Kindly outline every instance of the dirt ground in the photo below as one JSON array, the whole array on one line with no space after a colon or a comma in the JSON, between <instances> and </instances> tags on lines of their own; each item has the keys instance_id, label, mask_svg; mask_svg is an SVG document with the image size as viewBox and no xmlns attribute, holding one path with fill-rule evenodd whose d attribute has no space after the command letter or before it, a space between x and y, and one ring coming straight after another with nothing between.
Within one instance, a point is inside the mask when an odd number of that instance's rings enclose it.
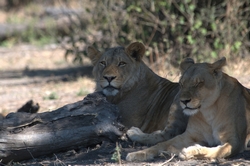
<instances>
[{"instance_id":1,"label":"dirt ground","mask_svg":"<svg viewBox=\"0 0 250 166\"><path fill-rule=\"evenodd\" d=\"M11 48L0 48L0 99L1 103L0 112L4 115L14 112L29 100L33 100L39 103L40 107L39 112L51 111L70 103L78 101L82 99L89 93L94 92L95 84L91 72L92 68L88 59L84 59L84 66L77 66L71 63L71 59L66 60L64 57L64 50L56 45L51 45L41 48L26 45L22 45ZM76 149L66 152L61 152L24 161L10 163L10 165L250 165L250 152L245 152L233 158L226 160L215 161L199 160L180 161L177 157L165 154L150 162L130 163L125 161L125 155L129 152L141 149L147 146L135 145L131 142L119 141L119 145L121 150L121 164L112 159L116 147L116 143L105 142L94 147ZM246 87L250 88L250 72L249 68L250 60L246 59L242 61L229 62L225 70L230 75L234 76ZM168 74L174 72L159 71L159 75L166 77L172 81L178 81L178 74Z\"/></svg>"}]
</instances>

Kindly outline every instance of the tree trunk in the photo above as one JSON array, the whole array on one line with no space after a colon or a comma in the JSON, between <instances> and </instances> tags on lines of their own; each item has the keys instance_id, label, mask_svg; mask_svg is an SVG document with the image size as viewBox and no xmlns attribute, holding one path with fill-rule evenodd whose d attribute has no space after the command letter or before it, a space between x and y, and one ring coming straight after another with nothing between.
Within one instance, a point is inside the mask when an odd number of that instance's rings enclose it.
<instances>
[{"instance_id":1,"label":"tree trunk","mask_svg":"<svg viewBox=\"0 0 250 166\"><path fill-rule=\"evenodd\" d=\"M86 147L97 144L105 140L112 141L116 141L122 134L123 126L117 121L118 113L118 108L114 105L107 102L105 96L97 92L87 96L84 100L71 104L65 106L51 112L37 113L30 113L22 112L12 113L6 116L0 123L0 161L4 163L11 161L18 161L33 158L39 156L72 149L79 147Z\"/></svg>"}]
</instances>

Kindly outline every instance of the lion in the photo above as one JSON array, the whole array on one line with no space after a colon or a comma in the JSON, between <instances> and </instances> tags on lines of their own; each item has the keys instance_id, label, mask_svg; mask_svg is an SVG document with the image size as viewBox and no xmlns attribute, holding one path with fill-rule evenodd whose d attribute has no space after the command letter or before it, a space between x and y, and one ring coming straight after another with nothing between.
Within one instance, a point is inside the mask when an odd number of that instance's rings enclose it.
<instances>
[{"instance_id":1,"label":"lion","mask_svg":"<svg viewBox=\"0 0 250 166\"><path fill-rule=\"evenodd\" d=\"M110 48L103 52L101 52L92 46L88 46L88 55L93 65L93 73L96 83L96 91L102 91L104 95L106 95L108 101L118 106L121 123L127 128L133 127L143 132L148 133L155 132L162 137L152 143L154 143L162 141L184 132L187 124L188 117L182 114L182 110L179 104L174 107L170 107L174 101L174 99L179 90L179 85L159 76L150 69L142 60L145 53L145 46L139 42L135 42L125 47L116 47ZM169 124L167 132L163 129Z\"/></svg>"},{"instance_id":2,"label":"lion","mask_svg":"<svg viewBox=\"0 0 250 166\"><path fill-rule=\"evenodd\" d=\"M143 150L127 154L126 160L131 161L141 161L153 159L156 156L165 151L178 155L180 158L185 160L193 158L200 159L214 159L227 158L237 154L247 149L247 144L249 140L250 126L250 90L241 85L236 79L222 72L222 68L226 63L226 58L223 58L211 64L209 63L194 63L194 59L188 58L183 60L180 65L181 75L179 83L180 85L180 90L177 96L178 96L184 114L190 116L188 122L185 132L169 140L162 142Z\"/></svg>"}]
</instances>

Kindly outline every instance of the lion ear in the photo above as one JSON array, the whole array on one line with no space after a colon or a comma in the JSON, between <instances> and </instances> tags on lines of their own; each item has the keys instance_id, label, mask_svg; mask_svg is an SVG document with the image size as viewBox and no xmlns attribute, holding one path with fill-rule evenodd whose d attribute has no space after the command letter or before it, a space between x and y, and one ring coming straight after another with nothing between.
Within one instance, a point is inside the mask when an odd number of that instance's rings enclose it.
<instances>
[{"instance_id":1,"label":"lion ear","mask_svg":"<svg viewBox=\"0 0 250 166\"><path fill-rule=\"evenodd\" d=\"M186 58L182 61L180 65L180 69L182 74L192 65L194 64L194 60L193 59L188 57L189 58Z\"/></svg>"},{"instance_id":2,"label":"lion ear","mask_svg":"<svg viewBox=\"0 0 250 166\"><path fill-rule=\"evenodd\" d=\"M142 43L138 42L133 42L135 43L132 43L125 48L125 50L126 54L130 56L136 60L136 61L140 61L144 55L145 53L145 47Z\"/></svg>"},{"instance_id":3,"label":"lion ear","mask_svg":"<svg viewBox=\"0 0 250 166\"><path fill-rule=\"evenodd\" d=\"M221 59L217 61L212 64L213 69L220 69L224 66L226 65L226 58L224 57L222 58Z\"/></svg>"},{"instance_id":4,"label":"lion ear","mask_svg":"<svg viewBox=\"0 0 250 166\"><path fill-rule=\"evenodd\" d=\"M214 74L217 75L220 70L221 72L222 67L226 65L226 58L224 57L219 60L211 64L211 68L212 68Z\"/></svg>"},{"instance_id":5,"label":"lion ear","mask_svg":"<svg viewBox=\"0 0 250 166\"><path fill-rule=\"evenodd\" d=\"M98 61L101 56L101 55L100 51L96 49L92 46L89 46L87 50L87 54L91 61L94 66Z\"/></svg>"}]
</instances>

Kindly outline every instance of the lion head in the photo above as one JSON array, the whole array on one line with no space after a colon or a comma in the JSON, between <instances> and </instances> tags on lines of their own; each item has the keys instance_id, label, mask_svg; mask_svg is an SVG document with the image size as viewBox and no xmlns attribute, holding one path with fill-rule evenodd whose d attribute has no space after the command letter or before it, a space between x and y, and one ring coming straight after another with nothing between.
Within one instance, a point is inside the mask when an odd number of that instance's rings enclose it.
<instances>
[{"instance_id":1,"label":"lion head","mask_svg":"<svg viewBox=\"0 0 250 166\"><path fill-rule=\"evenodd\" d=\"M194 63L194 60L190 58L185 58L180 65L182 75L179 82L180 86L180 93L179 91L180 99L180 104L183 110L186 115L193 115L197 113L200 109L204 110L210 106L216 101L220 94L220 90L222 85L220 84L222 76L222 70L221 72L222 67L226 64L226 60L227 59L223 58L211 64L207 63Z\"/></svg>"},{"instance_id":2,"label":"lion head","mask_svg":"<svg viewBox=\"0 0 250 166\"><path fill-rule=\"evenodd\" d=\"M138 68L140 67L140 62L145 52L145 48L143 44L138 42L134 42L127 47L126 48L122 47L116 47L107 49L105 52L101 52L96 49L92 46L88 47L88 55L92 62L94 66L93 70L93 74L96 80L97 84L97 90L101 90L107 96L115 96L121 92L125 92L130 90L138 80L140 76Z\"/></svg>"}]
</instances>

